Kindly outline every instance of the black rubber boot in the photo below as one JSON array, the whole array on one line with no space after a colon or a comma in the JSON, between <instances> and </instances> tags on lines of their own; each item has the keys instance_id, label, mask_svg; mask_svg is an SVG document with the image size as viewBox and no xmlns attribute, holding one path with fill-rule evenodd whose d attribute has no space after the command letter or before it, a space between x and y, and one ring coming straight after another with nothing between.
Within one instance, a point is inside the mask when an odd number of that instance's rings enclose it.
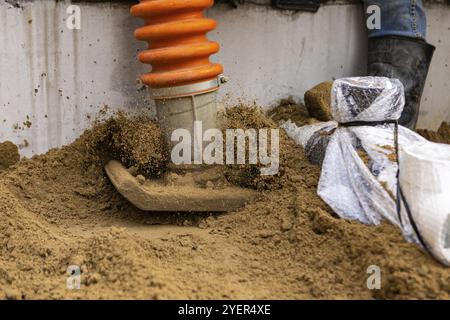
<instances>
[{"instance_id":1,"label":"black rubber boot","mask_svg":"<svg viewBox=\"0 0 450 320\"><path fill-rule=\"evenodd\" d=\"M417 123L421 98L429 68L435 48L435 47L420 39L401 37L388 36L386 37L369 38L368 63L368 75L373 76L381 76L398 79L403 83L405 90L405 106L399 124L414 130Z\"/></svg>"}]
</instances>

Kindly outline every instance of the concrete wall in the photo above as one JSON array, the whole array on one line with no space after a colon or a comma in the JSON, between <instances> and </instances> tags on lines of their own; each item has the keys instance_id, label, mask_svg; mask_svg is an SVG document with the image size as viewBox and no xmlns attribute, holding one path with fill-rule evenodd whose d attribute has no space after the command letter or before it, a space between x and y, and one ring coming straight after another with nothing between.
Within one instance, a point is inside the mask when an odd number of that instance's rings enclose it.
<instances>
[{"instance_id":1,"label":"concrete wall","mask_svg":"<svg viewBox=\"0 0 450 320\"><path fill-rule=\"evenodd\" d=\"M11 140L22 147L21 154L27 156L72 142L87 127L98 112L108 106L108 112L123 109L133 112L155 112L145 89L135 79L148 68L136 61L135 56L145 45L134 40L133 31L142 23L129 16L129 3L80 3L82 23L81 30L70 30L65 26L66 10L71 1L0 1L0 141ZM321 81L333 78L365 74L366 45L361 8L356 4L322 6L317 14L277 11L261 5L244 4L233 10L224 3L209 10L208 15L220 21L218 29L210 34L210 38L221 42L223 50L213 59L221 62L232 81L222 88L221 97L230 104L242 97L268 107L272 106L281 98L291 95L299 99L308 88ZM450 6L430 4L428 8L430 41L438 47L424 95L420 123L421 127L436 128L442 120L450 120L450 80L448 64L450 59Z\"/></svg>"}]
</instances>

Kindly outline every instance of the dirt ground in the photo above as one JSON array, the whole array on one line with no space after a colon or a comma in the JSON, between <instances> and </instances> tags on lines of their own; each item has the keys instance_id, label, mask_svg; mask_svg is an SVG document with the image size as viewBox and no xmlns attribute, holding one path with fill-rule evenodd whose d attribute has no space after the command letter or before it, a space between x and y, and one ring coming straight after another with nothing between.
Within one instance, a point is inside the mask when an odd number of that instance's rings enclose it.
<instances>
[{"instance_id":1,"label":"dirt ground","mask_svg":"<svg viewBox=\"0 0 450 320\"><path fill-rule=\"evenodd\" d=\"M445 268L414 246L405 242L398 230L388 224L372 227L336 218L328 207L315 193L321 168L309 163L300 147L283 135L281 141L281 174L269 179L259 179L254 167L227 168L229 180L260 190L260 198L241 209L228 214L162 213L142 212L128 204L113 188L104 173L103 165L109 157L114 156L125 162L149 164L135 169L150 176L159 176L164 170L165 154L156 136L136 143L145 143L154 151L151 157L125 147L124 141L136 141L141 136L120 128L148 128L158 132L152 120L144 119L135 122L123 119L96 125L72 144L20 162L0 173L0 298L12 299L107 298L144 299L302 299L309 298L332 299L371 299L450 298L450 269ZM237 127L276 126L275 122L253 109L233 108L227 115ZM381 290L367 290L367 268L372 265L380 266L382 274ZM71 265L81 266L81 290L67 290L67 268ZM286 116L289 110L299 113L299 107L287 102L282 109L284 116L271 112L277 120ZM311 122L302 108L300 122ZM245 181L233 179L237 172L244 173Z\"/></svg>"}]
</instances>

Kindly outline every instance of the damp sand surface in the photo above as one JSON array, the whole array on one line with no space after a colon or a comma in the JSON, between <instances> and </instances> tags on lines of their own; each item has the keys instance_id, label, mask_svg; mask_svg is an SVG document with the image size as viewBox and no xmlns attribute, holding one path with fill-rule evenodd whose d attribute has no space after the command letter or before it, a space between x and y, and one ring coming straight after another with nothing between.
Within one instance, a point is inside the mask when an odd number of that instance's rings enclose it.
<instances>
[{"instance_id":1,"label":"damp sand surface","mask_svg":"<svg viewBox=\"0 0 450 320\"><path fill-rule=\"evenodd\" d=\"M165 149L160 143L157 125L150 119L142 117L137 121L123 117L96 124L72 144L20 162L0 173L0 298L11 299L123 299L309 299L406 299L415 298L450 299L450 271L413 245L406 243L398 230L388 224L369 226L339 219L316 194L320 168L308 162L302 149L281 133L280 174L263 180L255 174L259 168L250 166L227 168L227 179L234 184L240 184L258 190L259 198L241 209L227 214L157 213L142 212L130 205L114 189L104 174L103 164L112 157L119 158L148 178L157 177L167 170ZM227 111L228 124L238 127L276 127L276 123L256 109L239 107ZM368 290L367 285L367 269L374 264L382 269L381 290ZM81 290L67 290L67 269L71 264L81 268ZM153 136L137 142L141 136L123 128L150 128ZM133 141L141 148L154 151L150 157L132 149Z\"/></svg>"}]
</instances>

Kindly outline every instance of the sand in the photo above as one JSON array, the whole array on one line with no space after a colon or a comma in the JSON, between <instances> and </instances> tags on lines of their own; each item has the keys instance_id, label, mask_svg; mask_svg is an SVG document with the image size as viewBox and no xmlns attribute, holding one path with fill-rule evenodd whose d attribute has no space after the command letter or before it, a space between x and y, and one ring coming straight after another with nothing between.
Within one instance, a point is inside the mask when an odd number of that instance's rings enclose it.
<instances>
[{"instance_id":1,"label":"sand","mask_svg":"<svg viewBox=\"0 0 450 320\"><path fill-rule=\"evenodd\" d=\"M104 174L103 165L108 159L119 154L135 155L131 149L120 150L114 143L112 132L128 139L116 126L98 124L72 144L20 162L0 174L0 298L13 299L105 299L109 298L142 299L216 299L300 299L304 298L357 299L371 299L450 298L450 271L414 246L405 242L398 230L387 224L373 227L338 219L316 194L320 168L307 160L302 149L284 136L282 140L281 172L278 176L262 181L251 173L246 183L260 192L258 200L232 213L215 215L207 214L147 213L134 208L118 195ZM236 108L228 114L234 126L276 126L275 122L255 110ZM367 290L367 268L372 265L380 266L382 273L381 290ZM81 269L81 290L69 290L66 286L68 265L78 265ZM165 170L163 156L143 160L158 167L150 175ZM138 123L144 128L154 128L154 122L142 120ZM159 146L158 141L149 139L150 145ZM258 169L240 168L245 172ZM145 166L140 169L148 172Z\"/></svg>"},{"instance_id":2,"label":"sand","mask_svg":"<svg viewBox=\"0 0 450 320\"><path fill-rule=\"evenodd\" d=\"M17 163L20 159L18 148L16 145L9 141L5 141L5 142L0 143L0 171L4 170Z\"/></svg>"},{"instance_id":3,"label":"sand","mask_svg":"<svg viewBox=\"0 0 450 320\"><path fill-rule=\"evenodd\" d=\"M305 92L304 98L306 107L309 113L314 117L321 121L329 121L333 119L331 111L331 93L332 89L333 81L327 81L321 83L317 85L311 89Z\"/></svg>"},{"instance_id":4,"label":"sand","mask_svg":"<svg viewBox=\"0 0 450 320\"><path fill-rule=\"evenodd\" d=\"M442 122L442 123L438 130L436 131L429 130L425 129L421 129L417 130L418 133L427 139L433 142L450 144L450 123L446 122Z\"/></svg>"}]
</instances>

